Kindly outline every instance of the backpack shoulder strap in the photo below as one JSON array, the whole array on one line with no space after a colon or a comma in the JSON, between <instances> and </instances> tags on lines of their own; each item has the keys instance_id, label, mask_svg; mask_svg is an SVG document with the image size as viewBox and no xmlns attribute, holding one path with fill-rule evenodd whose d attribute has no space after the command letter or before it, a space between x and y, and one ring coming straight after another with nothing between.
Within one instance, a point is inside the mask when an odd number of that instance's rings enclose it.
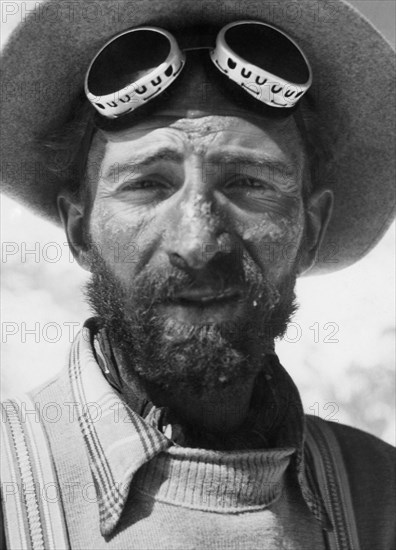
<instances>
[{"instance_id":1,"label":"backpack shoulder strap","mask_svg":"<svg viewBox=\"0 0 396 550\"><path fill-rule=\"evenodd\" d=\"M68 550L69 545L60 492L48 439L40 420L39 409L36 409L37 414L32 413L35 409L35 404L27 394L16 398L8 399L1 404L1 474L2 500L7 547L25 550Z\"/></svg>"},{"instance_id":2,"label":"backpack shoulder strap","mask_svg":"<svg viewBox=\"0 0 396 550\"><path fill-rule=\"evenodd\" d=\"M311 454L317 481L330 518L334 527L332 531L327 532L328 543L331 550L359 550L360 547L348 478L340 446L328 422L307 414L306 418L307 422L306 443Z\"/></svg>"}]
</instances>

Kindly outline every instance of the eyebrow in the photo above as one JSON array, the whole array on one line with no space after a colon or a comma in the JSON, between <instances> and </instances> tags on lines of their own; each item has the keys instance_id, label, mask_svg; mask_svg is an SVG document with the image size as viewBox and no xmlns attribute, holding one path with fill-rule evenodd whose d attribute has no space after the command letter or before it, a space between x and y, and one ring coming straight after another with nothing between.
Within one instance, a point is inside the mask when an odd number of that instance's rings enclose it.
<instances>
[{"instance_id":1,"label":"eyebrow","mask_svg":"<svg viewBox=\"0 0 396 550\"><path fill-rule=\"evenodd\" d=\"M264 153L259 153L234 151L220 151L209 155L207 161L209 162L229 164L236 164L242 166L246 166L250 165L255 167L264 168L268 168L283 175L293 177L296 173L296 168L292 163L284 161Z\"/></svg>"},{"instance_id":2,"label":"eyebrow","mask_svg":"<svg viewBox=\"0 0 396 550\"><path fill-rule=\"evenodd\" d=\"M123 172L130 171L135 166L140 168L148 166L157 162L164 161L179 163L183 162L184 158L184 154L180 151L167 147L155 150L152 152L148 151L139 155L138 154L126 162L112 164L106 172L105 171L104 177L108 177L113 173L115 168L118 170L118 174L122 174Z\"/></svg>"},{"instance_id":3,"label":"eyebrow","mask_svg":"<svg viewBox=\"0 0 396 550\"><path fill-rule=\"evenodd\" d=\"M139 156L140 155L135 156L132 162L140 166L146 166L154 163L159 161L182 162L184 159L184 153L171 148L165 147L160 149L156 150L151 153L147 152Z\"/></svg>"},{"instance_id":4,"label":"eyebrow","mask_svg":"<svg viewBox=\"0 0 396 550\"><path fill-rule=\"evenodd\" d=\"M266 168L288 177L293 177L296 173L296 167L291 163L286 162L264 153L255 153L247 151L232 151L226 150L208 154L210 155L204 160L209 163L226 164L232 164L240 166L253 166L259 168ZM159 149L138 154L129 161L116 164L117 174L121 175L125 172L130 172L134 166L141 168L149 166L158 162L165 161L177 163L181 163L185 160L184 152L168 147L164 147ZM109 177L114 171L116 165L112 164L103 176Z\"/></svg>"}]
</instances>

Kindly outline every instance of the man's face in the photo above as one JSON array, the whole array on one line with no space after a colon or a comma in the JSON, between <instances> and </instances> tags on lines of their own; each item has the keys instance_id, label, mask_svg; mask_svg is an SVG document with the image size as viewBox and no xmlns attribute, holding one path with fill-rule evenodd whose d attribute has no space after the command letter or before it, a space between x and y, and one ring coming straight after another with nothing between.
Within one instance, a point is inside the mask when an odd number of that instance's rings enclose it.
<instances>
[{"instance_id":1,"label":"man's face","mask_svg":"<svg viewBox=\"0 0 396 550\"><path fill-rule=\"evenodd\" d=\"M89 227L93 279L88 288L89 300L105 323L133 370L149 381L165 386L177 383L195 386L197 391L220 384L231 384L257 373L269 343L283 332L293 308L293 291L304 230L304 213L302 188L305 171L303 147L293 117L275 121L238 116L168 113L123 131L97 134L90 153L89 176L93 199Z\"/></svg>"}]
</instances>

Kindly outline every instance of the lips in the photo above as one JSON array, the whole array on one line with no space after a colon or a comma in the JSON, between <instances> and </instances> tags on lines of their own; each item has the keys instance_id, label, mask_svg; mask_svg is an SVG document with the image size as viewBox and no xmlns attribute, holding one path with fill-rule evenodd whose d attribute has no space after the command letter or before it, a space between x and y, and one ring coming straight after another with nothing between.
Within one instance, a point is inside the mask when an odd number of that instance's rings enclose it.
<instances>
[{"instance_id":1,"label":"lips","mask_svg":"<svg viewBox=\"0 0 396 550\"><path fill-rule=\"evenodd\" d=\"M243 292L240 287L231 287L221 288L210 286L200 286L202 287L188 288L184 290L175 292L172 297L158 306L158 314L166 318L175 320L180 324L189 326L216 325L220 325L224 323L234 322L236 319L243 318L246 313L246 292Z\"/></svg>"},{"instance_id":2,"label":"lips","mask_svg":"<svg viewBox=\"0 0 396 550\"><path fill-rule=\"evenodd\" d=\"M232 300L241 299L242 295L241 289L231 288L219 291L215 291L212 289L204 289L190 289L180 292L173 296L173 301L181 303L192 303L204 305Z\"/></svg>"}]
</instances>

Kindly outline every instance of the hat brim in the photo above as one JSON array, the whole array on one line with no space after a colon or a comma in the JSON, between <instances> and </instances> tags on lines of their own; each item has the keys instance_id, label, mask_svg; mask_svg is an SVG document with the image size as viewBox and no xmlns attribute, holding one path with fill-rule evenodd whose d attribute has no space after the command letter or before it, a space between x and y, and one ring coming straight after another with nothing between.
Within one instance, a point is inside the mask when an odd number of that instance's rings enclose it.
<instances>
[{"instance_id":1,"label":"hat brim","mask_svg":"<svg viewBox=\"0 0 396 550\"><path fill-rule=\"evenodd\" d=\"M56 223L60 223L56 203L59 186L45 166L42 150L37 146L36 137L60 125L70 117L71 105L83 88L85 72L94 54L110 36L130 27L143 24L157 25L174 32L193 24L221 27L234 20L255 19L273 24L294 38L307 55L313 70L313 84L309 93L314 102L321 131L331 145L330 158L322 168L320 186L333 190L335 201L333 214L315 266L310 273L326 273L346 267L360 259L377 243L394 218L395 136L394 132L395 102L394 54L391 47L377 30L354 8L342 1L301 0L291 3L280 0L263 0L259 2L217 2L213 0L143 0L131 2L127 0L88 2L81 0L72 3L49 0L41 3L12 36L2 55L1 135L2 187L5 192Z\"/></svg>"}]
</instances>

